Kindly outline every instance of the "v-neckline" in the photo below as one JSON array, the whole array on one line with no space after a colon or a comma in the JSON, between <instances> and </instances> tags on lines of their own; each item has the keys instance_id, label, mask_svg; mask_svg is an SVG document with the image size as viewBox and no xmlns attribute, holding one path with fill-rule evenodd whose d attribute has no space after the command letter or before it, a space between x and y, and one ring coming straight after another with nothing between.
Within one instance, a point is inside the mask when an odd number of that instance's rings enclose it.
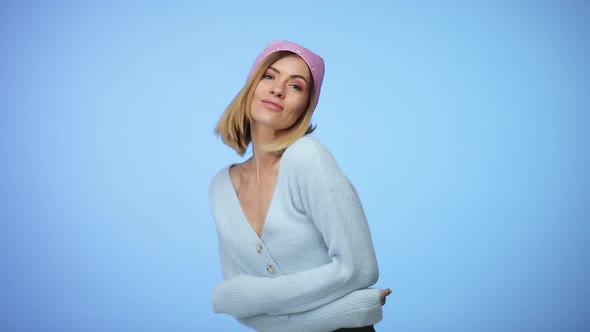
<instances>
[{"instance_id":1,"label":"v-neckline","mask_svg":"<svg viewBox=\"0 0 590 332\"><path fill-rule=\"evenodd\" d=\"M279 163L277 173L277 177L268 207L266 211L261 229L260 236L256 231L247 217L245 212L240 201L236 188L232 180L231 175L231 169L239 164L232 164L228 166L226 174L228 179L230 188L238 208L242 216L243 220L252 233L257 239L261 240L265 232L266 227L269 220L269 216L275 201L280 181L281 170L282 166L282 160L279 160Z\"/></svg>"}]
</instances>

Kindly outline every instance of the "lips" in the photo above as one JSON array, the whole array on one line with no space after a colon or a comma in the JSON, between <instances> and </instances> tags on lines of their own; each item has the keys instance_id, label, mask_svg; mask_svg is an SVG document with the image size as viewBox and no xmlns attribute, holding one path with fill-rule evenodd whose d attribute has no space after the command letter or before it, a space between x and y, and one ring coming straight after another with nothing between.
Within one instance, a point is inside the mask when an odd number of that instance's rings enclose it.
<instances>
[{"instance_id":1,"label":"lips","mask_svg":"<svg viewBox=\"0 0 590 332\"><path fill-rule=\"evenodd\" d=\"M282 111L284 108L281 104L274 102L270 100L261 100L262 103L268 108L274 111Z\"/></svg>"}]
</instances>

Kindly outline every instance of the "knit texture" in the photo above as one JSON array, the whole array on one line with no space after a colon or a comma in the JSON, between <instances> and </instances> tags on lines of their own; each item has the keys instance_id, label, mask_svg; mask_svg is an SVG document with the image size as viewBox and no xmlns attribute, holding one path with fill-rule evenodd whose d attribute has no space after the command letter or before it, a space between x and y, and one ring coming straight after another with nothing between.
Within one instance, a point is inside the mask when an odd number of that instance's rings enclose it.
<instances>
[{"instance_id":1,"label":"knit texture","mask_svg":"<svg viewBox=\"0 0 590 332\"><path fill-rule=\"evenodd\" d=\"M243 324L259 331L330 331L344 327L357 327L375 324L382 319L379 289L369 288L378 280L378 268L368 224L356 191L325 146L311 136L303 136L286 150L280 162L276 186L265 221L261 238L253 230L245 216L233 187L228 166L215 175L210 186L210 203L217 230L222 273L224 280L213 288L212 301L214 312L231 314Z\"/></svg>"}]
</instances>

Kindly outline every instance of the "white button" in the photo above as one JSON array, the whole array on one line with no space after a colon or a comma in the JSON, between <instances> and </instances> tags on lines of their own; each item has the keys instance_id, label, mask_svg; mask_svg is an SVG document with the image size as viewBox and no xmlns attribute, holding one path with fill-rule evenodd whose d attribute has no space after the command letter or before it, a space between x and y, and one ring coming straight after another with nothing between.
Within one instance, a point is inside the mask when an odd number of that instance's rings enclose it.
<instances>
[{"instance_id":1,"label":"white button","mask_svg":"<svg viewBox=\"0 0 590 332\"><path fill-rule=\"evenodd\" d=\"M266 268L266 269L270 274L274 274L275 270L273 266L273 265L268 264Z\"/></svg>"},{"instance_id":2,"label":"white button","mask_svg":"<svg viewBox=\"0 0 590 332\"><path fill-rule=\"evenodd\" d=\"M257 247L257 251L258 253L262 253L263 249L263 248L262 244L258 244Z\"/></svg>"}]
</instances>

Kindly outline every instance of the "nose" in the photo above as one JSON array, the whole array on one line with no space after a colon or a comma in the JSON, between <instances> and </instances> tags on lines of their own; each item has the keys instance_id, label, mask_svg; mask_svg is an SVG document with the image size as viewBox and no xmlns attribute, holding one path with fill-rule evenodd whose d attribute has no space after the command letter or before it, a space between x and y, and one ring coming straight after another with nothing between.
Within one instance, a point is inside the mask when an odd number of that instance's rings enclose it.
<instances>
[{"instance_id":1,"label":"nose","mask_svg":"<svg viewBox=\"0 0 590 332\"><path fill-rule=\"evenodd\" d=\"M278 82L271 88L270 93L272 94L279 98L281 98L284 96L283 85Z\"/></svg>"}]
</instances>

